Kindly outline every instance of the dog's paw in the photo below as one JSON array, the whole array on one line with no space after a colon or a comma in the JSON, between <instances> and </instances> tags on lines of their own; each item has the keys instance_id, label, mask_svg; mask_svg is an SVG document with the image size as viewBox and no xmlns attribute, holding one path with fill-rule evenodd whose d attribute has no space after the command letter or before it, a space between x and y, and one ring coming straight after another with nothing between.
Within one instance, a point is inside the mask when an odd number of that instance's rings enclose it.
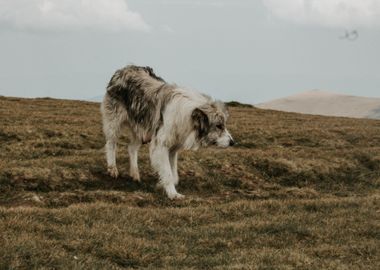
<instances>
[{"instance_id":1,"label":"dog's paw","mask_svg":"<svg viewBox=\"0 0 380 270\"><path fill-rule=\"evenodd\" d=\"M107 170L110 176L114 178L118 178L119 174L117 167L113 166L115 167L108 167L108 170Z\"/></svg>"},{"instance_id":2,"label":"dog's paw","mask_svg":"<svg viewBox=\"0 0 380 270\"><path fill-rule=\"evenodd\" d=\"M180 200L185 198L185 196L179 193L176 193L172 194L168 194L169 199L174 200Z\"/></svg>"},{"instance_id":3,"label":"dog's paw","mask_svg":"<svg viewBox=\"0 0 380 270\"><path fill-rule=\"evenodd\" d=\"M170 183L172 184L163 185L162 181L161 183L160 181L157 185L158 188L164 188L166 194L169 199L174 200L184 199L185 197L185 196L177 192L176 188L175 188L174 184Z\"/></svg>"},{"instance_id":4,"label":"dog's paw","mask_svg":"<svg viewBox=\"0 0 380 270\"><path fill-rule=\"evenodd\" d=\"M140 182L140 175L138 171L136 172L134 172L130 171L130 176L134 181L139 182Z\"/></svg>"}]
</instances>

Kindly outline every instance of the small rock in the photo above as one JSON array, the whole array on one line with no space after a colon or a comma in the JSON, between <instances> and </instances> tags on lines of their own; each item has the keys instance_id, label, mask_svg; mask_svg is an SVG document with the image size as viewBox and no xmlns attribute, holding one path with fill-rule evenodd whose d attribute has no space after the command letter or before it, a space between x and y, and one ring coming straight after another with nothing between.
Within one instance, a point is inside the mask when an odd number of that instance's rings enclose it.
<instances>
[{"instance_id":1,"label":"small rock","mask_svg":"<svg viewBox=\"0 0 380 270\"><path fill-rule=\"evenodd\" d=\"M36 202L40 202L38 203L42 202L39 196L35 194L32 196L32 200Z\"/></svg>"}]
</instances>

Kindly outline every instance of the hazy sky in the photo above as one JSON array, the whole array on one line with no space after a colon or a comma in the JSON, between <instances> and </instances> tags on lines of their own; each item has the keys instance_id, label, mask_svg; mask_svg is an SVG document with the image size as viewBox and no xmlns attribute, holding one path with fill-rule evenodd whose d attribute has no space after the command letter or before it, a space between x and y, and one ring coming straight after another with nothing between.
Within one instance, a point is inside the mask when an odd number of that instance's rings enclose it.
<instances>
[{"instance_id":1,"label":"hazy sky","mask_svg":"<svg viewBox=\"0 0 380 270\"><path fill-rule=\"evenodd\" d=\"M32 97L48 96L62 98L84 99L102 95L111 76L116 69L130 63L153 66L156 72L168 81L209 94L219 99L256 103L312 89L320 89L356 95L380 97L380 0L150 0L0 0L0 95ZM338 38L345 35L345 29L358 31L360 37L354 41Z\"/></svg>"}]
</instances>

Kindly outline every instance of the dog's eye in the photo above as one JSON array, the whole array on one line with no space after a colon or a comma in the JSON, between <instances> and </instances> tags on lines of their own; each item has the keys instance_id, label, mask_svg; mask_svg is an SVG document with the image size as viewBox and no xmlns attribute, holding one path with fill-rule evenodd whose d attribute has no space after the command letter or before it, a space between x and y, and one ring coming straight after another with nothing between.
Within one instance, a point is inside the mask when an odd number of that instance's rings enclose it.
<instances>
[{"instance_id":1,"label":"dog's eye","mask_svg":"<svg viewBox=\"0 0 380 270\"><path fill-rule=\"evenodd\" d=\"M222 124L218 124L217 126L216 124L216 128L221 129L221 130L225 128L224 127Z\"/></svg>"}]
</instances>

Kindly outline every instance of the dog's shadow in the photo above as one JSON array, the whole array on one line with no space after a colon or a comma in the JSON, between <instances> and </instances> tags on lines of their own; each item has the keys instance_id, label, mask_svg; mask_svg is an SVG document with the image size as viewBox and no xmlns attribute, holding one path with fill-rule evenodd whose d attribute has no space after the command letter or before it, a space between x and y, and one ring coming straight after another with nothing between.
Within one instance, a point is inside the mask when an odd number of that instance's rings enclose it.
<instances>
[{"instance_id":1,"label":"dog's shadow","mask_svg":"<svg viewBox=\"0 0 380 270\"><path fill-rule=\"evenodd\" d=\"M125 172L123 170L117 179L110 176L104 168L96 167L92 167L90 171L93 177L91 180L85 181L83 189L91 191L92 190L115 191L147 193L152 195L158 198L167 198L163 190L157 187L158 181L158 175L152 172L146 172L141 175L141 181L136 181ZM196 191L199 193L202 189L199 183L201 183L200 179L194 176L190 176L186 174L180 174L180 178L179 191L184 192Z\"/></svg>"},{"instance_id":2,"label":"dog's shadow","mask_svg":"<svg viewBox=\"0 0 380 270\"><path fill-rule=\"evenodd\" d=\"M116 178L111 177L107 172L106 169L90 168L90 172L93 177L94 178L89 181L84 182L84 188L87 190L113 190L130 192L141 191L141 192L154 193L156 189L157 180L156 176L150 174L144 175L140 181L135 180L127 174L122 173Z\"/></svg>"}]
</instances>

